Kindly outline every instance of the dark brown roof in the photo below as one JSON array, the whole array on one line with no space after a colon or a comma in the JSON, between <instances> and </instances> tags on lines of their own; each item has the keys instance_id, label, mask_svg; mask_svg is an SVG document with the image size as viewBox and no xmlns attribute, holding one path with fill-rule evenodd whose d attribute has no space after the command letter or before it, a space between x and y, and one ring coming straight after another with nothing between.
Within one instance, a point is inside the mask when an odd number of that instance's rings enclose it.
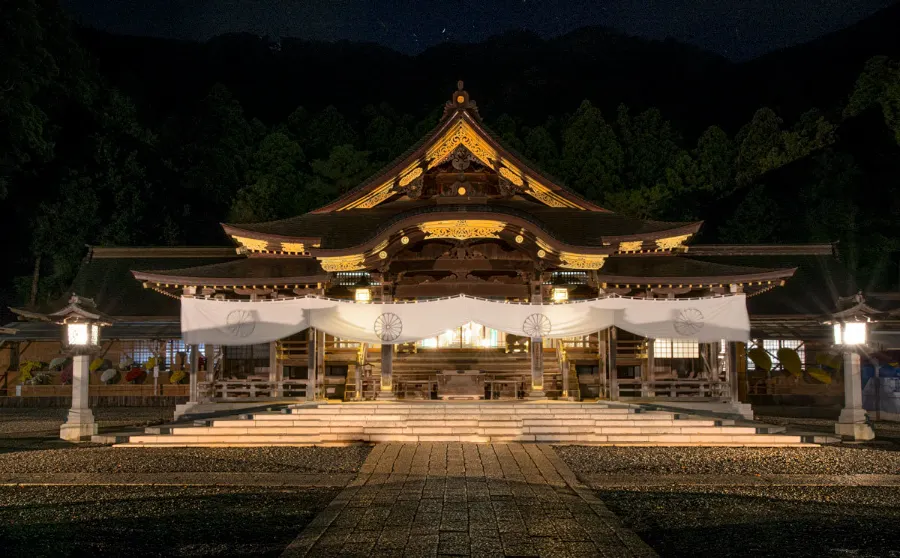
<instances>
[{"instance_id":1,"label":"dark brown roof","mask_svg":"<svg viewBox=\"0 0 900 558\"><path fill-rule=\"evenodd\" d=\"M832 256L753 256L707 257L697 258L710 262L729 265L766 266L776 268L797 267L794 276L787 280L784 286L748 298L748 309L751 315L784 316L790 315L827 316L837 310L839 299L858 292L858 287L854 278L838 259Z\"/></svg>"},{"instance_id":2,"label":"dark brown roof","mask_svg":"<svg viewBox=\"0 0 900 558\"><path fill-rule=\"evenodd\" d=\"M119 319L132 317L167 318L180 316L179 301L142 287L141 283L135 280L131 272L132 269L155 270L178 268L225 262L239 258L232 248L157 248L153 247L129 248L107 248L95 247L86 257L70 287L58 300L31 310L41 313L50 313L65 306L72 293L94 300L99 310L105 314Z\"/></svg>"},{"instance_id":3,"label":"dark brown roof","mask_svg":"<svg viewBox=\"0 0 900 558\"><path fill-rule=\"evenodd\" d=\"M432 202L404 202L368 209L358 209L328 213L311 213L283 220L262 223L226 225L227 232L240 236L242 231L275 237L292 238L321 238L321 249L345 249L363 244L402 220L413 217L436 214L433 219L464 218L471 213L488 213L501 220L504 216L516 217L534 225L556 240L569 245L598 247L611 237L626 237L636 235L661 236L656 233L688 227L695 231L701 224L638 220L612 213L550 207L524 200L493 200L485 204L436 204Z\"/></svg>"},{"instance_id":4,"label":"dark brown roof","mask_svg":"<svg viewBox=\"0 0 900 558\"><path fill-rule=\"evenodd\" d=\"M134 275L135 279L156 283L186 285L232 286L258 285L310 283L323 282L328 279L328 275L321 267L318 261L312 258L276 258L244 257L238 260L195 267L160 270L135 270Z\"/></svg>"},{"instance_id":5,"label":"dark brown roof","mask_svg":"<svg viewBox=\"0 0 900 558\"><path fill-rule=\"evenodd\" d=\"M654 283L656 279L684 283L704 283L708 282L725 283L747 281L765 281L790 277L794 270L790 268L781 269L750 267L709 262L676 255L661 255L644 257L626 256L615 256L608 258L604 265L598 272L598 281L615 284Z\"/></svg>"}]
</instances>

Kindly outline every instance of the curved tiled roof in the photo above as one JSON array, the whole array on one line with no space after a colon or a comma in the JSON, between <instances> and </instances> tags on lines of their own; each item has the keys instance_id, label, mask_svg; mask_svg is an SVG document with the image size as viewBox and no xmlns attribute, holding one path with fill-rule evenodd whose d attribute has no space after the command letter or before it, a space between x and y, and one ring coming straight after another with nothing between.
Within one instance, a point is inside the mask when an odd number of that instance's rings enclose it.
<instances>
[{"instance_id":1,"label":"curved tiled roof","mask_svg":"<svg viewBox=\"0 0 900 558\"><path fill-rule=\"evenodd\" d=\"M688 228L695 232L701 223L662 222L633 219L613 213L549 207L523 200L503 200L482 204L435 204L431 202L404 202L368 209L357 209L331 213L311 213L282 220L263 223L224 225L229 234L270 237L274 239L320 238L322 249L342 249L361 245L404 219L434 214L434 219L461 218L478 213L491 215L498 219L508 216L526 221L563 243L575 246L599 247L610 238L645 236L649 238L666 236L660 233Z\"/></svg>"},{"instance_id":2,"label":"curved tiled roof","mask_svg":"<svg viewBox=\"0 0 900 558\"><path fill-rule=\"evenodd\" d=\"M789 277L794 273L795 268L766 268L731 265L693 259L688 257L667 255L663 256L635 257L624 256L608 258L598 273L598 281L612 283L651 283L655 280L678 280L678 282L734 282L771 280Z\"/></svg>"},{"instance_id":3,"label":"curved tiled roof","mask_svg":"<svg viewBox=\"0 0 900 558\"><path fill-rule=\"evenodd\" d=\"M212 286L235 285L250 285L269 284L273 282L290 284L323 282L328 279L328 275L321 267L318 261L312 258L244 258L232 261L194 267L146 271L137 270L132 272L136 279L145 281L161 283L176 283L180 285L207 285Z\"/></svg>"}]
</instances>

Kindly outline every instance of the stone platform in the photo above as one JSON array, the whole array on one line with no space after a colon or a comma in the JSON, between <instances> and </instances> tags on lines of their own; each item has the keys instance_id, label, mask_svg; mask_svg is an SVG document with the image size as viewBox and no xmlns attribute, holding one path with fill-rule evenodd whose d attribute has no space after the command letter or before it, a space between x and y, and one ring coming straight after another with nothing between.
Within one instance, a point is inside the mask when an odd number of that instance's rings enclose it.
<instances>
[{"instance_id":1,"label":"stone platform","mask_svg":"<svg viewBox=\"0 0 900 558\"><path fill-rule=\"evenodd\" d=\"M277 411L257 412L184 424L148 428L146 433L131 436L118 445L130 447L165 446L189 446L200 447L340 444L366 442L469 442L484 443L539 442L626 446L697 445L708 446L809 446L817 440L798 435L786 435L782 427L736 424L733 420L694 416L671 411L649 410L638 405L556 402L391 402L294 405Z\"/></svg>"}]
</instances>

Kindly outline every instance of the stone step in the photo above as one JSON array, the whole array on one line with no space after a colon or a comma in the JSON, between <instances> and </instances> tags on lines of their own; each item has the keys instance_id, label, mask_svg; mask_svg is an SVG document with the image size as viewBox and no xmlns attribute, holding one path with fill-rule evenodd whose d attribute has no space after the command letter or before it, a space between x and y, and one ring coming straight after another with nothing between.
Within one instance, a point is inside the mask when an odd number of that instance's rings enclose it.
<instances>
[{"instance_id":1,"label":"stone step","mask_svg":"<svg viewBox=\"0 0 900 558\"><path fill-rule=\"evenodd\" d=\"M304 435L290 434L268 435L206 435L184 436L132 436L128 443L118 445L129 447L173 447L177 446L198 447L266 445L302 445L359 442L438 442L442 441L481 442L549 442L633 446L719 446L782 447L812 447L816 445L804 442L800 436L727 435L682 435L674 434L652 435L541 434L497 433L415 434L377 433L373 432L346 436L338 434Z\"/></svg>"}]
</instances>

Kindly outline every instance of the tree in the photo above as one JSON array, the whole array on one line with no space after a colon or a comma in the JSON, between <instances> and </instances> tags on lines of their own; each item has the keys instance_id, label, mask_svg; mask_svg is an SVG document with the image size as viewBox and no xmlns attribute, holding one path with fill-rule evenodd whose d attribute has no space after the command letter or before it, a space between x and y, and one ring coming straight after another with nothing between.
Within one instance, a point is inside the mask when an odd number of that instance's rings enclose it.
<instances>
[{"instance_id":1,"label":"tree","mask_svg":"<svg viewBox=\"0 0 900 558\"><path fill-rule=\"evenodd\" d=\"M730 193L734 186L735 151L732 143L725 132L717 126L710 126L699 138L694 153L694 158L697 162L698 178L698 188L700 192L715 198L720 198Z\"/></svg>"},{"instance_id":2,"label":"tree","mask_svg":"<svg viewBox=\"0 0 900 558\"><path fill-rule=\"evenodd\" d=\"M320 157L327 156L334 147L342 145L356 145L358 141L358 135L343 115L333 106L329 105L321 112L315 115L311 120L307 128L307 136L301 144L310 157Z\"/></svg>"},{"instance_id":3,"label":"tree","mask_svg":"<svg viewBox=\"0 0 900 558\"><path fill-rule=\"evenodd\" d=\"M576 112L569 120L563 133L563 143L561 167L561 174L568 185L592 200L602 200L606 195L620 189L624 160L624 154L612 128L604 120L600 111L588 101L584 101Z\"/></svg>"},{"instance_id":4,"label":"tree","mask_svg":"<svg viewBox=\"0 0 900 558\"><path fill-rule=\"evenodd\" d=\"M182 176L183 194L179 197L183 202L182 217L189 219L197 230L207 228L206 234L215 229L222 217L226 215L236 194L245 184L245 176L248 169L248 160L254 147L252 128L244 117L242 108L227 88L218 83L212 89L199 109L199 113L184 132L188 140L179 148L175 168L176 173ZM175 136L169 140L177 142L180 136Z\"/></svg>"},{"instance_id":5,"label":"tree","mask_svg":"<svg viewBox=\"0 0 900 558\"><path fill-rule=\"evenodd\" d=\"M781 165L783 158L781 128L782 121L771 109L761 108L754 115L750 123L741 128L735 140L737 146L736 167L735 175L737 184L741 186L747 185L760 175Z\"/></svg>"},{"instance_id":6,"label":"tree","mask_svg":"<svg viewBox=\"0 0 900 558\"><path fill-rule=\"evenodd\" d=\"M304 171L305 163L305 156L298 143L282 132L273 132L264 138L250 160L250 169L247 174L249 184L239 191L230 211L230 218L236 222L253 222L273 220L288 217L301 212L298 208L307 205L302 202L309 177Z\"/></svg>"},{"instance_id":7,"label":"tree","mask_svg":"<svg viewBox=\"0 0 900 558\"><path fill-rule=\"evenodd\" d=\"M362 183L374 170L368 160L370 152L357 150L351 145L339 145L332 149L328 159L312 161L311 166L318 179L316 193L323 202L333 199Z\"/></svg>"},{"instance_id":8,"label":"tree","mask_svg":"<svg viewBox=\"0 0 900 558\"><path fill-rule=\"evenodd\" d=\"M558 166L559 152L556 143L548 130L543 126L536 126L528 130L525 136L524 145L524 153L527 158L532 161L542 169L548 172L554 173L558 172Z\"/></svg>"}]
</instances>

